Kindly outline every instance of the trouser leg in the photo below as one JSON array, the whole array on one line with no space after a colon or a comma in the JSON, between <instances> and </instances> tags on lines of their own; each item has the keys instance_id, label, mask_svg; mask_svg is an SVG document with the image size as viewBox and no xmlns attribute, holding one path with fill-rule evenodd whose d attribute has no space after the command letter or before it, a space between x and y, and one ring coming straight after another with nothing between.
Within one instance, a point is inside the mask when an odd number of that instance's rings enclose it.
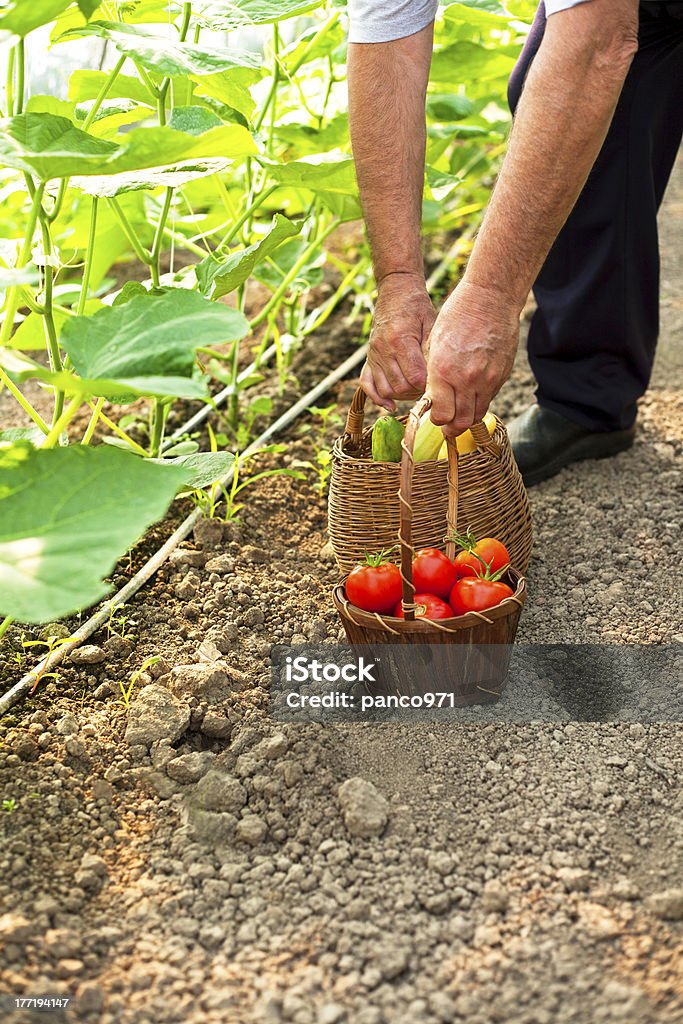
<instances>
[{"instance_id":1,"label":"trouser leg","mask_svg":"<svg viewBox=\"0 0 683 1024\"><path fill-rule=\"evenodd\" d=\"M538 308L530 327L528 345L529 361L538 383L538 403L594 431L626 429L635 421L637 400L649 385L659 326L659 261L656 217L683 135L683 3L645 4L640 7L639 48L628 74L609 133L583 191L546 260L534 288ZM541 4L529 41L511 78L509 96L512 109L516 109L525 76L541 43L546 18Z\"/></svg>"}]
</instances>

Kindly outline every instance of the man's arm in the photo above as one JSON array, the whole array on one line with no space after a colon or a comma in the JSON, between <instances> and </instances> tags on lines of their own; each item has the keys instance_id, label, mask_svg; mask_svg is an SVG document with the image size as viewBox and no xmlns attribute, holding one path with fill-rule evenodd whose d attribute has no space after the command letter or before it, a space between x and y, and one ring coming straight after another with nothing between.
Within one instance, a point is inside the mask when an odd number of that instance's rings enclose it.
<instances>
[{"instance_id":1,"label":"man's arm","mask_svg":"<svg viewBox=\"0 0 683 1024\"><path fill-rule=\"evenodd\" d=\"M463 279L442 308L429 340L428 389L433 401L432 419L450 435L457 435L481 417L511 371L518 340L520 311L549 250L577 200L604 141L631 62L637 50L638 0L592 0L550 16L542 43L529 72L516 115L507 155Z\"/></svg>"},{"instance_id":2,"label":"man's arm","mask_svg":"<svg viewBox=\"0 0 683 1024\"><path fill-rule=\"evenodd\" d=\"M412 35L386 43L350 43L348 59L349 108L351 135L360 194L372 252L378 294L368 359L360 380L367 393L379 404L393 410L393 397L409 397L421 394L426 384L426 364L422 348L432 327L436 315L426 290L421 243L421 222L426 138L425 100L432 50L433 28L433 23Z\"/></svg>"}]
</instances>

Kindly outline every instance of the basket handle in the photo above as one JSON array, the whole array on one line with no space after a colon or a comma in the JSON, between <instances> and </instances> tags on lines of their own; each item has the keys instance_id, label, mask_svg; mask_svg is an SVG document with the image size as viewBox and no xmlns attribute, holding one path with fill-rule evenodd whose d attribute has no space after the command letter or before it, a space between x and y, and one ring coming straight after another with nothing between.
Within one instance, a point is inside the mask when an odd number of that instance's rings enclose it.
<instances>
[{"instance_id":1,"label":"basket handle","mask_svg":"<svg viewBox=\"0 0 683 1024\"><path fill-rule=\"evenodd\" d=\"M364 423L364 415L366 400L366 392L359 386L356 390L347 415L345 430L345 434L350 437L353 447L360 448L362 443L362 435Z\"/></svg>"},{"instance_id":2,"label":"basket handle","mask_svg":"<svg viewBox=\"0 0 683 1024\"><path fill-rule=\"evenodd\" d=\"M431 398L423 397L410 411L402 443L403 452L401 461L399 490L400 522L398 538L401 550L400 568L403 588L403 608L406 621L414 621L416 607L414 602L415 590L412 574L414 551L412 540L412 522L413 518L412 495L414 468L414 450L415 438L421 417L432 407ZM447 437L448 465L448 504L447 517L448 531L451 536L457 531L458 485L458 451L455 437ZM470 428L478 448L482 451L487 450L496 457L501 455L501 448L490 435L485 424L480 420ZM455 554L455 542L448 540L446 550L448 557L452 559Z\"/></svg>"}]
</instances>

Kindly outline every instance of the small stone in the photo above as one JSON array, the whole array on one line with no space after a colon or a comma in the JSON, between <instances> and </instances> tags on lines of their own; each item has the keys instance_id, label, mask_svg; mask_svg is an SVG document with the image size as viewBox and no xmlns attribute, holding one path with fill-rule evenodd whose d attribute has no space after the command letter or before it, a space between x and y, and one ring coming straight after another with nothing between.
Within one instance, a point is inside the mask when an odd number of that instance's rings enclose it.
<instances>
[{"instance_id":1,"label":"small stone","mask_svg":"<svg viewBox=\"0 0 683 1024\"><path fill-rule=\"evenodd\" d=\"M66 753L70 756L76 758L83 758L86 754L86 749L84 743L76 737L71 736L66 739L64 744Z\"/></svg>"},{"instance_id":2,"label":"small stone","mask_svg":"<svg viewBox=\"0 0 683 1024\"><path fill-rule=\"evenodd\" d=\"M236 831L238 838L247 843L254 845L262 841L265 837L267 833L267 825L261 818L254 814L249 814L239 820L237 824Z\"/></svg>"},{"instance_id":3,"label":"small stone","mask_svg":"<svg viewBox=\"0 0 683 1024\"><path fill-rule=\"evenodd\" d=\"M222 543L223 535L223 524L222 520L211 518L206 518L198 521L194 528L193 534L195 542L199 547L209 549L214 548Z\"/></svg>"},{"instance_id":4,"label":"small stone","mask_svg":"<svg viewBox=\"0 0 683 1024\"><path fill-rule=\"evenodd\" d=\"M679 921L683 920L683 888L672 888L650 895L646 900L646 907L657 917L664 920L675 921Z\"/></svg>"},{"instance_id":5,"label":"small stone","mask_svg":"<svg viewBox=\"0 0 683 1024\"><path fill-rule=\"evenodd\" d=\"M133 645L130 640L124 637L114 634L107 639L103 646L106 656L111 660L124 661L129 657L133 650Z\"/></svg>"},{"instance_id":6,"label":"small stone","mask_svg":"<svg viewBox=\"0 0 683 1024\"><path fill-rule=\"evenodd\" d=\"M237 813L243 808L247 801L247 791L237 779L217 769L211 769L198 782L193 793L194 800L199 807L207 811Z\"/></svg>"},{"instance_id":7,"label":"small stone","mask_svg":"<svg viewBox=\"0 0 683 1024\"><path fill-rule=\"evenodd\" d=\"M623 876L615 882L611 889L611 895L617 899L628 901L634 901L639 900L641 895L639 887L631 880Z\"/></svg>"},{"instance_id":8,"label":"small stone","mask_svg":"<svg viewBox=\"0 0 683 1024\"><path fill-rule=\"evenodd\" d=\"M222 575L228 575L234 573L235 567L235 559L226 554L221 554L210 559L206 562L205 567L206 571Z\"/></svg>"},{"instance_id":9,"label":"small stone","mask_svg":"<svg viewBox=\"0 0 683 1024\"><path fill-rule=\"evenodd\" d=\"M320 548L319 555L320 559L325 562L334 562L335 558L335 552L331 540L329 540Z\"/></svg>"},{"instance_id":10,"label":"small stone","mask_svg":"<svg viewBox=\"0 0 683 1024\"><path fill-rule=\"evenodd\" d=\"M483 907L486 912L503 913L507 910L510 898L508 890L502 884L498 879L492 879L485 884L482 896L482 901Z\"/></svg>"},{"instance_id":11,"label":"small stone","mask_svg":"<svg viewBox=\"0 0 683 1024\"><path fill-rule=\"evenodd\" d=\"M229 739L232 732L232 724L226 715L210 707L205 714L201 726L201 732L205 735L211 738L222 739Z\"/></svg>"},{"instance_id":12,"label":"small stone","mask_svg":"<svg viewBox=\"0 0 683 1024\"><path fill-rule=\"evenodd\" d=\"M40 751L38 744L28 735L22 735L17 738L13 744L14 753L20 757L24 761L34 761L38 758Z\"/></svg>"},{"instance_id":13,"label":"small stone","mask_svg":"<svg viewBox=\"0 0 683 1024\"><path fill-rule=\"evenodd\" d=\"M149 747L157 740L167 739L172 743L179 739L190 725L190 710L187 704L180 701L165 687L154 683L141 688L129 709L127 726L125 736L126 741L130 746L140 744Z\"/></svg>"},{"instance_id":14,"label":"small stone","mask_svg":"<svg viewBox=\"0 0 683 1024\"><path fill-rule=\"evenodd\" d=\"M286 736L282 733L275 733L259 742L254 752L257 756L261 756L268 760L278 758L288 750L289 744Z\"/></svg>"},{"instance_id":15,"label":"small stone","mask_svg":"<svg viewBox=\"0 0 683 1024\"><path fill-rule=\"evenodd\" d=\"M113 799L113 788L111 784L103 779L98 778L93 781L92 788L92 796L94 800L103 800L109 802Z\"/></svg>"},{"instance_id":16,"label":"small stone","mask_svg":"<svg viewBox=\"0 0 683 1024\"><path fill-rule=\"evenodd\" d=\"M333 1002L323 1004L318 1013L317 1024L339 1024L346 1019L346 1010L340 1003Z\"/></svg>"},{"instance_id":17,"label":"small stone","mask_svg":"<svg viewBox=\"0 0 683 1024\"><path fill-rule=\"evenodd\" d=\"M54 727L60 736L75 736L79 729L78 719L73 716L75 715L64 715L57 723Z\"/></svg>"},{"instance_id":18,"label":"small stone","mask_svg":"<svg viewBox=\"0 0 683 1024\"><path fill-rule=\"evenodd\" d=\"M372 783L360 777L352 777L339 786L338 795L346 829L351 835L366 838L380 835L386 826L389 816L389 803Z\"/></svg>"},{"instance_id":19,"label":"small stone","mask_svg":"<svg viewBox=\"0 0 683 1024\"><path fill-rule=\"evenodd\" d=\"M579 918L580 922L586 931L595 939L604 940L616 937L621 933L622 929L620 924L608 908L596 903L584 901L578 905Z\"/></svg>"},{"instance_id":20,"label":"small stone","mask_svg":"<svg viewBox=\"0 0 683 1024\"><path fill-rule=\"evenodd\" d=\"M169 562L173 565L187 565L196 568L204 567L207 561L207 556L205 552L187 548L179 548L171 552L169 558Z\"/></svg>"},{"instance_id":21,"label":"small stone","mask_svg":"<svg viewBox=\"0 0 683 1024\"><path fill-rule=\"evenodd\" d=\"M40 630L38 636L40 640L45 642L68 639L71 635L69 630L64 623L56 622L52 622L44 625Z\"/></svg>"},{"instance_id":22,"label":"small stone","mask_svg":"<svg viewBox=\"0 0 683 1024\"><path fill-rule=\"evenodd\" d=\"M94 645L83 645L74 649L69 656L72 663L78 665L87 665L98 664L106 660L106 656L105 652L101 647Z\"/></svg>"},{"instance_id":23,"label":"small stone","mask_svg":"<svg viewBox=\"0 0 683 1024\"><path fill-rule=\"evenodd\" d=\"M103 1009L105 996L103 988L97 983L93 981L89 981L81 984L76 991L76 1004L79 1016L95 1013L99 1013Z\"/></svg>"},{"instance_id":24,"label":"small stone","mask_svg":"<svg viewBox=\"0 0 683 1024\"><path fill-rule=\"evenodd\" d=\"M261 564L267 563L269 559L269 555L264 549L249 545L244 545L240 553L242 559L247 562Z\"/></svg>"},{"instance_id":25,"label":"small stone","mask_svg":"<svg viewBox=\"0 0 683 1024\"><path fill-rule=\"evenodd\" d=\"M182 665L174 667L169 675L164 678L164 682L172 693L179 697L194 697L201 701L209 703L219 703L227 700L233 689L231 682L224 668L219 666L203 663L188 665Z\"/></svg>"},{"instance_id":26,"label":"small stone","mask_svg":"<svg viewBox=\"0 0 683 1024\"><path fill-rule=\"evenodd\" d=\"M56 969L56 976L61 979L66 979L79 974L84 970L84 964L82 960L74 958L68 958L57 961Z\"/></svg>"},{"instance_id":27,"label":"small stone","mask_svg":"<svg viewBox=\"0 0 683 1024\"><path fill-rule=\"evenodd\" d=\"M215 758L211 752L194 751L174 758L166 764L166 774L172 779L184 785L196 782L205 775L210 768Z\"/></svg>"},{"instance_id":28,"label":"small stone","mask_svg":"<svg viewBox=\"0 0 683 1024\"><path fill-rule=\"evenodd\" d=\"M0 916L0 942L10 944L21 945L30 939L33 932L33 926L29 920L19 914L9 912Z\"/></svg>"},{"instance_id":29,"label":"small stone","mask_svg":"<svg viewBox=\"0 0 683 1024\"><path fill-rule=\"evenodd\" d=\"M562 883L567 892L583 892L588 890L590 886L590 876L588 872L582 869L573 867L560 867L557 872L557 877Z\"/></svg>"},{"instance_id":30,"label":"small stone","mask_svg":"<svg viewBox=\"0 0 683 1024\"><path fill-rule=\"evenodd\" d=\"M89 853L85 853L81 859L80 869L89 871L102 878L108 877L108 868L105 860L100 855Z\"/></svg>"},{"instance_id":31,"label":"small stone","mask_svg":"<svg viewBox=\"0 0 683 1024\"><path fill-rule=\"evenodd\" d=\"M473 944L475 948L480 948L488 946L494 946L499 944L501 940L501 936L500 929L494 925L479 925L475 930L473 940Z\"/></svg>"},{"instance_id":32,"label":"small stone","mask_svg":"<svg viewBox=\"0 0 683 1024\"><path fill-rule=\"evenodd\" d=\"M199 646L197 650L197 658L200 663L205 662L212 664L221 660L221 652L215 643L209 639L205 639Z\"/></svg>"}]
</instances>

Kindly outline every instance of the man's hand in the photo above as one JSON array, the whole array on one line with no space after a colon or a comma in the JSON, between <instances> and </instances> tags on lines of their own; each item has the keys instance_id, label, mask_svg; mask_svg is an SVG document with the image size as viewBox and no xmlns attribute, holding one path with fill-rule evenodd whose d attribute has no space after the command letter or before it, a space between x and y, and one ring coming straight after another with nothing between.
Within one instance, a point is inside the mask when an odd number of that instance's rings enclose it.
<instances>
[{"instance_id":1,"label":"man's hand","mask_svg":"<svg viewBox=\"0 0 683 1024\"><path fill-rule=\"evenodd\" d=\"M492 400L511 373L519 338L519 307L499 293L462 281L441 309L429 339L427 392L432 400L431 420L442 427L446 435L457 436L484 416Z\"/></svg>"},{"instance_id":2,"label":"man's hand","mask_svg":"<svg viewBox=\"0 0 683 1024\"><path fill-rule=\"evenodd\" d=\"M391 412L395 411L394 399L419 398L424 392L427 375L424 347L435 320L436 313L426 290L424 279L420 274L391 273L380 282L367 360L360 378L361 386L374 401Z\"/></svg>"}]
</instances>

